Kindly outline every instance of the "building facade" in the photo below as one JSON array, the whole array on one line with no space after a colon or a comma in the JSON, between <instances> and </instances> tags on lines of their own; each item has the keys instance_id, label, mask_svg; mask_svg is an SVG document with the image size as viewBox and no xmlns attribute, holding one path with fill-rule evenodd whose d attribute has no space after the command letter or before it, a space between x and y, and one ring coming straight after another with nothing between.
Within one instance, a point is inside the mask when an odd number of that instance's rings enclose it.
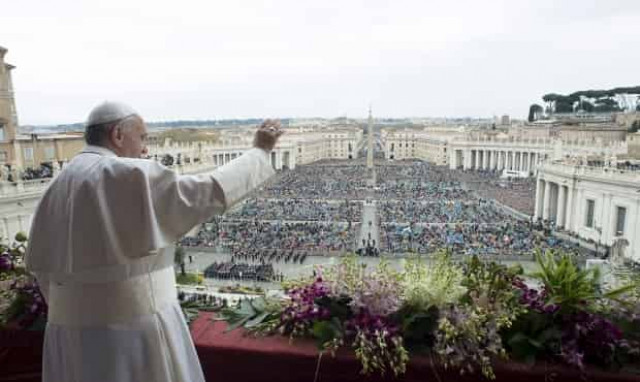
<instances>
[{"instance_id":1,"label":"building facade","mask_svg":"<svg viewBox=\"0 0 640 382\"><path fill-rule=\"evenodd\" d=\"M15 139L17 130L18 123L12 79L12 71L15 67L5 62L5 56L8 50L0 46L0 163L13 163L16 159L16 151L13 143Z\"/></svg>"},{"instance_id":2,"label":"building facade","mask_svg":"<svg viewBox=\"0 0 640 382\"><path fill-rule=\"evenodd\" d=\"M625 239L628 243L625 252L625 256L636 261L640 261L640 171L636 171L609 166L591 167L565 161L550 161L540 165L537 179L535 212L534 219L541 219L552 222L558 227L575 234L584 239L601 245L612 246L618 239Z\"/></svg>"}]
</instances>

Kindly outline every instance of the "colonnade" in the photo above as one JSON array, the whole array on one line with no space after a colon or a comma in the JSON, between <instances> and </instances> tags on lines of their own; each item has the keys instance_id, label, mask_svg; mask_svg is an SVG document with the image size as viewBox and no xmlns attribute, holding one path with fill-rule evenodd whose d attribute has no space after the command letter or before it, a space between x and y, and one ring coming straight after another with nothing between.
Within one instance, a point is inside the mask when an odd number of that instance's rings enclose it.
<instances>
[{"instance_id":1,"label":"colonnade","mask_svg":"<svg viewBox=\"0 0 640 382\"><path fill-rule=\"evenodd\" d=\"M555 222L557 227L571 227L571 219L574 214L571 213L571 208L575 192L572 186L559 183L543 179L537 179L534 216L534 220L541 219Z\"/></svg>"},{"instance_id":2,"label":"colonnade","mask_svg":"<svg viewBox=\"0 0 640 382\"><path fill-rule=\"evenodd\" d=\"M546 158L546 154L541 152L525 150L483 149L457 150L451 167L457 168L461 166L465 169L484 170L504 170L534 172L538 164Z\"/></svg>"},{"instance_id":3,"label":"colonnade","mask_svg":"<svg viewBox=\"0 0 640 382\"><path fill-rule=\"evenodd\" d=\"M170 154L176 159L177 155L179 155L184 159L189 157L190 164L181 163L181 165L186 166L198 163L205 164L210 163L216 166L222 166L242 155L246 149L232 149L230 150L222 150L214 152L202 153L199 155L194 156L187 153L174 152ZM274 149L270 154L270 160L271 164L274 169L282 169L285 167L291 169L295 168L295 161L290 150ZM151 159L159 160L167 153L160 152L153 155Z\"/></svg>"}]
</instances>

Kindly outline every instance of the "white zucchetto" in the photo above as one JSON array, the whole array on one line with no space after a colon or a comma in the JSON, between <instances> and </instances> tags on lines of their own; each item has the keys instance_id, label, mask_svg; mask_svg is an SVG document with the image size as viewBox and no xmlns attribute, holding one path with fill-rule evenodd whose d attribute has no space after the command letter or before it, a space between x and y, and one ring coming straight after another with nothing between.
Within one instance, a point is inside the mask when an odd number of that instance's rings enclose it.
<instances>
[{"instance_id":1,"label":"white zucchetto","mask_svg":"<svg viewBox=\"0 0 640 382\"><path fill-rule=\"evenodd\" d=\"M118 102L106 101L95 107L90 113L86 123L87 126L97 125L116 121L135 115L139 115L131 106Z\"/></svg>"}]
</instances>

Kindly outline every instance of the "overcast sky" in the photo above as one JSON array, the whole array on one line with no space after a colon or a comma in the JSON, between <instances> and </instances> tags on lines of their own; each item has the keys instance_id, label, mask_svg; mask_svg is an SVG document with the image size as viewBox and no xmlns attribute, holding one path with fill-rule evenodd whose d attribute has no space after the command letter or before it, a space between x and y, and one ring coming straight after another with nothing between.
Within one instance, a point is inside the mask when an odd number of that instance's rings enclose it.
<instances>
[{"instance_id":1,"label":"overcast sky","mask_svg":"<svg viewBox=\"0 0 640 382\"><path fill-rule=\"evenodd\" d=\"M248 117L365 117L370 102L376 117L440 116L464 116L489 117L506 113L518 118L526 117L529 105L548 92L571 92L580 89L640 85L640 0L433 1L371 0L306 1L302 0L266 1L222 0L111 0L107 1L23 0L2 2L0 6L0 45L10 49L6 59L15 66L14 79L20 124L57 124L83 121L93 105L108 98L131 103L148 121Z\"/></svg>"}]
</instances>

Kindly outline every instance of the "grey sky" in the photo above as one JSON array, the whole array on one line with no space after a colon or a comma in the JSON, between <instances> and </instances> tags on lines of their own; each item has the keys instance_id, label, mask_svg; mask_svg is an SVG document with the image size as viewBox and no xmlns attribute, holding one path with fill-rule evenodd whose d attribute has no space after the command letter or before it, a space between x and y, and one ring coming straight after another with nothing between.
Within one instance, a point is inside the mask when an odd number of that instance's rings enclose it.
<instances>
[{"instance_id":1,"label":"grey sky","mask_svg":"<svg viewBox=\"0 0 640 382\"><path fill-rule=\"evenodd\" d=\"M0 8L0 44L10 50L6 60L16 66L14 81L21 124L82 122L93 105L107 98L130 102L148 120L254 117L364 116L371 101L376 116L489 116L506 113L524 118L529 105L546 92L569 92L580 89L640 85L640 0L435 1L367 0L204 1L112 0L107 1L39 0L4 1Z\"/></svg>"}]
</instances>

